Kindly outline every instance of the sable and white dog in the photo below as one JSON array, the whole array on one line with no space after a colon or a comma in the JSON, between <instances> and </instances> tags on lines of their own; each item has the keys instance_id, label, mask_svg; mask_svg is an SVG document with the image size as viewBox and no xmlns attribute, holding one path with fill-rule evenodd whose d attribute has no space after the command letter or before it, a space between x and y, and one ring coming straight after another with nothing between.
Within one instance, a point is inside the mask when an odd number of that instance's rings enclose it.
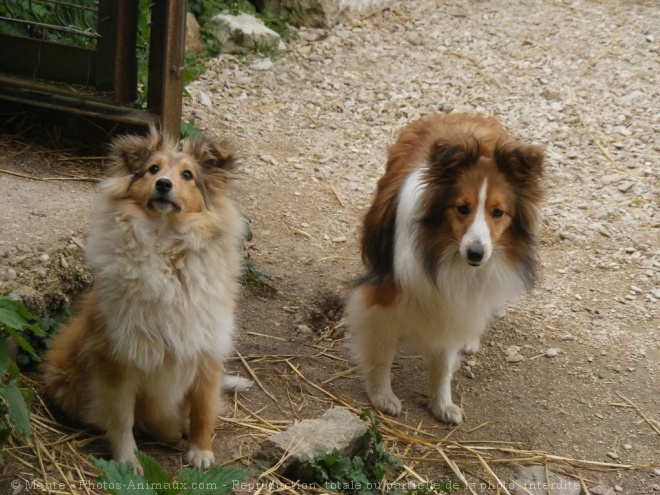
<instances>
[{"instance_id":1,"label":"sable and white dog","mask_svg":"<svg viewBox=\"0 0 660 495\"><path fill-rule=\"evenodd\" d=\"M495 119L476 115L454 114L427 116L407 127L389 150L386 172L379 181L374 201L364 220L362 258L369 272L361 279L347 304L347 323L352 330L354 353L365 379L367 392L373 405L384 412L397 415L403 407L391 388L391 368L399 340L405 340L424 355L428 369L431 410L438 420L453 424L462 423L463 412L451 399L451 378L460 351L477 352L480 338L493 314L503 308L506 300L533 286L538 266L535 237L540 223L541 179L544 157L542 148L519 143L511 139Z\"/></svg>"},{"instance_id":2,"label":"sable and white dog","mask_svg":"<svg viewBox=\"0 0 660 495\"><path fill-rule=\"evenodd\" d=\"M134 425L163 441L174 442L187 433L189 446L184 461L199 468L209 468L214 462L212 436L221 401L223 362L232 349L235 299L238 293L242 258L240 248L244 225L239 213L225 193L228 175L235 162L233 150L224 142L213 140L186 140L180 152L178 143L163 136L152 126L147 137L121 136L112 143L109 173L101 183L98 201L93 214L85 253L94 275L94 285L73 321L57 334L43 364L47 396L71 418L105 430L115 461L131 464L136 472L143 472L135 455ZM241 386L246 383L229 379L229 385Z\"/></svg>"}]
</instances>

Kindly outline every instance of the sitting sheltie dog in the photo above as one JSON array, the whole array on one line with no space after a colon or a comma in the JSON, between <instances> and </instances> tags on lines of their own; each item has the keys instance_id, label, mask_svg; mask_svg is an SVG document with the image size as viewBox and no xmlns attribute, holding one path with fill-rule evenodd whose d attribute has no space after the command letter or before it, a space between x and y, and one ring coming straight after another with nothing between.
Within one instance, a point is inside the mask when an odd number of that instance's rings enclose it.
<instances>
[{"instance_id":1,"label":"sitting sheltie dog","mask_svg":"<svg viewBox=\"0 0 660 495\"><path fill-rule=\"evenodd\" d=\"M361 256L369 272L358 283L347 304L347 322L353 333L353 351L366 383L367 393L373 405L383 412L396 415L402 411L402 404L392 390L390 373L399 340L405 340L424 355L428 369L431 411L439 421L459 425L463 419L462 411L451 399L451 379L460 351L477 352L480 338L492 316L503 308L506 300L534 285L538 264L535 237L540 224L541 180L544 156L542 148L522 144L511 139L495 119L475 115L453 114L424 117L403 130L398 140L389 150L386 172L378 182L375 198L364 220Z\"/></svg>"},{"instance_id":2,"label":"sitting sheltie dog","mask_svg":"<svg viewBox=\"0 0 660 495\"><path fill-rule=\"evenodd\" d=\"M176 442L184 433L189 438L185 462L205 470L213 464L212 438L215 421L220 408L223 361L232 350L235 300L238 292L242 258L240 245L245 226L242 218L225 193L230 171L236 161L232 149L225 142L202 139L185 141L182 148L152 127L146 137L122 136L112 142L108 175L101 183L98 201L93 213L85 254L94 276L94 286L84 299L78 315L56 335L43 363L47 397L71 419L91 425L106 432L114 460L132 465L135 472L143 472L135 455L134 426L163 441ZM238 386L245 383L225 380Z\"/></svg>"}]
</instances>

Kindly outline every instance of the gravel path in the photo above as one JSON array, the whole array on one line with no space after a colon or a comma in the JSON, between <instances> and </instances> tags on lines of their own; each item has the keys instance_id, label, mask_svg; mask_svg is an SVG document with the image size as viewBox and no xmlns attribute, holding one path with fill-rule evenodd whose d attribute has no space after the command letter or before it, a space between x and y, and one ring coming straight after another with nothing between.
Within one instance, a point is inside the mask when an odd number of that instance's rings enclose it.
<instances>
[{"instance_id":1,"label":"gravel path","mask_svg":"<svg viewBox=\"0 0 660 495\"><path fill-rule=\"evenodd\" d=\"M574 329L605 345L628 335L630 327L653 330L624 340L625 351L657 352L657 324L660 277L660 213L658 202L660 171L660 49L653 30L660 24L660 12L655 2L524 2L499 0L491 2L414 2L329 31L302 30L300 40L291 43L285 55L266 71L250 69L261 60L240 61L228 55L210 62L207 74L190 88L193 95L199 90L211 96L212 108L190 102L186 110L206 132L235 136L246 156L246 211L256 206L255 221L273 225L267 236L283 226L303 231L315 246L327 249L348 238L350 254L359 235L359 221L383 169L385 151L402 127L425 114L437 112L477 111L497 116L516 137L547 146L547 193L544 234L546 279L540 291L547 324L584 310L607 327ZM277 206L264 204L263 188L274 194Z\"/></svg>"},{"instance_id":2,"label":"gravel path","mask_svg":"<svg viewBox=\"0 0 660 495\"><path fill-rule=\"evenodd\" d=\"M660 436L656 432L660 415L660 205L660 40L656 40L660 14L657 1L503 0L415 0L330 30L304 30L272 64L252 55L246 59L226 55L209 61L207 73L189 87L193 99L185 100L185 118L195 117L204 132L234 138L244 157L242 174L235 183L237 203L251 218L255 237L248 251L259 269L282 277L271 292L248 289L240 305L238 350L244 355L291 355L307 378L362 408L367 400L340 338L331 342L309 334L318 329L308 310L319 306L324 319L335 319L349 285L362 271L358 248L360 223L384 166L386 150L404 126L423 115L436 112L477 111L497 116L514 137L545 145L547 154L545 219L541 240L543 279L534 292L517 303L485 335L483 349L456 372L454 392L466 411L466 426L453 432L438 427L427 411L421 361L402 352L394 373L394 389L405 404L401 422L425 427L429 433L458 439L495 441L603 463L654 464L656 468L586 473L589 488L601 484L629 495L660 493ZM84 215L94 198L90 187L73 183L57 188L45 183L30 184L40 201L31 203L20 178L1 177L0 190L12 196L0 219L0 290L10 290L14 281L39 288L56 263L83 274L73 237L85 234ZM274 359L251 362L271 395L285 398L277 408L260 390L253 390L242 399L265 419L313 418L331 404L316 399L286 364ZM257 447L245 435L222 432L217 454L224 462ZM438 465L420 463L415 468L425 476L451 475ZM318 347L326 345L342 356L320 358ZM21 218L29 218L29 235L20 229ZM512 479L513 473L497 469L502 479Z\"/></svg>"}]
</instances>

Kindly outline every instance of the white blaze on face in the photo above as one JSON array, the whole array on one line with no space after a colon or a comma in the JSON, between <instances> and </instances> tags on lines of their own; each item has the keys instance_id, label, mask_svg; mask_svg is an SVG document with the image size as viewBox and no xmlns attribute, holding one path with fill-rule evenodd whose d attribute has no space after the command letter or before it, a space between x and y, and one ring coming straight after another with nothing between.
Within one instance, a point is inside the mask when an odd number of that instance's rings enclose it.
<instances>
[{"instance_id":1,"label":"white blaze on face","mask_svg":"<svg viewBox=\"0 0 660 495\"><path fill-rule=\"evenodd\" d=\"M492 253L492 245L490 231L486 218L486 208L487 186L488 180L486 177L480 189L477 209L471 225L461 240L460 247L460 254L467 260L470 265L477 266L487 261Z\"/></svg>"}]
</instances>

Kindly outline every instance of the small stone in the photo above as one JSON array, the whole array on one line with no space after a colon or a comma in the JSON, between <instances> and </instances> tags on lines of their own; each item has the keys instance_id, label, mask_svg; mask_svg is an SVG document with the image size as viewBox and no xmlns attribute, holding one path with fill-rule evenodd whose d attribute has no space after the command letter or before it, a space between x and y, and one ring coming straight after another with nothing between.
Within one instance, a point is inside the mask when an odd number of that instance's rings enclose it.
<instances>
[{"instance_id":1,"label":"small stone","mask_svg":"<svg viewBox=\"0 0 660 495\"><path fill-rule=\"evenodd\" d=\"M9 268L7 271L8 280L15 280L17 277L17 272L13 269Z\"/></svg>"},{"instance_id":2,"label":"small stone","mask_svg":"<svg viewBox=\"0 0 660 495\"><path fill-rule=\"evenodd\" d=\"M265 71L269 70L273 67L273 63L271 59L269 58L264 58L253 63L249 66L254 70L261 71Z\"/></svg>"},{"instance_id":3,"label":"small stone","mask_svg":"<svg viewBox=\"0 0 660 495\"><path fill-rule=\"evenodd\" d=\"M69 264L68 263L64 257L61 257L60 260L60 265L63 269L67 269L69 268Z\"/></svg>"},{"instance_id":4,"label":"small stone","mask_svg":"<svg viewBox=\"0 0 660 495\"><path fill-rule=\"evenodd\" d=\"M506 361L512 363L518 363L525 360L524 356L523 356L519 354L514 354L516 355L511 355L506 357Z\"/></svg>"},{"instance_id":5,"label":"small stone","mask_svg":"<svg viewBox=\"0 0 660 495\"><path fill-rule=\"evenodd\" d=\"M627 450L631 450L633 448L632 445L628 444L624 444L623 447L623 448Z\"/></svg>"},{"instance_id":6,"label":"small stone","mask_svg":"<svg viewBox=\"0 0 660 495\"><path fill-rule=\"evenodd\" d=\"M504 350L504 354L507 356L512 356L518 354L518 353L520 350L521 349L517 346L509 346Z\"/></svg>"},{"instance_id":7,"label":"small stone","mask_svg":"<svg viewBox=\"0 0 660 495\"><path fill-rule=\"evenodd\" d=\"M557 356L561 351L561 349L555 348L551 348L547 350L546 349L545 356L549 358L553 358Z\"/></svg>"},{"instance_id":8,"label":"small stone","mask_svg":"<svg viewBox=\"0 0 660 495\"><path fill-rule=\"evenodd\" d=\"M304 324L302 324L297 326L297 330L302 333L307 334L312 334L313 332L310 327Z\"/></svg>"},{"instance_id":9,"label":"small stone","mask_svg":"<svg viewBox=\"0 0 660 495\"><path fill-rule=\"evenodd\" d=\"M2 270L0 270L0 281L8 281L9 279L9 277L6 271Z\"/></svg>"},{"instance_id":10,"label":"small stone","mask_svg":"<svg viewBox=\"0 0 660 495\"><path fill-rule=\"evenodd\" d=\"M44 253L45 254L40 255L39 260L40 258L41 263L45 264L46 263L50 260L49 255Z\"/></svg>"},{"instance_id":11,"label":"small stone","mask_svg":"<svg viewBox=\"0 0 660 495\"><path fill-rule=\"evenodd\" d=\"M196 93L196 98L199 104L200 104L206 107L211 107L212 105L212 101L210 97L203 91L199 89Z\"/></svg>"},{"instance_id":12,"label":"small stone","mask_svg":"<svg viewBox=\"0 0 660 495\"><path fill-rule=\"evenodd\" d=\"M569 333L561 336L559 338L560 341L570 341L574 340L575 337L571 334Z\"/></svg>"},{"instance_id":13,"label":"small stone","mask_svg":"<svg viewBox=\"0 0 660 495\"><path fill-rule=\"evenodd\" d=\"M347 241L347 240L346 236L339 236L332 238L332 242L335 243L342 243Z\"/></svg>"},{"instance_id":14,"label":"small stone","mask_svg":"<svg viewBox=\"0 0 660 495\"><path fill-rule=\"evenodd\" d=\"M561 487L561 489L557 488L552 489L553 495L580 495L582 489L579 481L561 476L551 471L547 470L545 466L533 466L529 467L523 467L517 468L517 472L518 476L516 482L518 486L527 487L524 492L516 489L515 493L525 493L535 495L547 494L549 491L543 488L549 482L552 487ZM533 488L542 487L537 490Z\"/></svg>"},{"instance_id":15,"label":"small stone","mask_svg":"<svg viewBox=\"0 0 660 495\"><path fill-rule=\"evenodd\" d=\"M608 451L607 456L614 460L619 459L619 455L614 452L609 452Z\"/></svg>"},{"instance_id":16,"label":"small stone","mask_svg":"<svg viewBox=\"0 0 660 495\"><path fill-rule=\"evenodd\" d=\"M47 273L46 270L42 269L39 269L37 272L38 277L42 279L44 279L47 277Z\"/></svg>"},{"instance_id":17,"label":"small stone","mask_svg":"<svg viewBox=\"0 0 660 495\"><path fill-rule=\"evenodd\" d=\"M653 471L656 476L660 477L660 469L654 469L654 471Z\"/></svg>"},{"instance_id":18,"label":"small stone","mask_svg":"<svg viewBox=\"0 0 660 495\"><path fill-rule=\"evenodd\" d=\"M634 184L631 182L621 182L617 187L618 191L623 192L623 193L627 192L632 188Z\"/></svg>"},{"instance_id":19,"label":"small stone","mask_svg":"<svg viewBox=\"0 0 660 495\"><path fill-rule=\"evenodd\" d=\"M614 485L614 490L617 492L622 492L624 488L619 485Z\"/></svg>"},{"instance_id":20,"label":"small stone","mask_svg":"<svg viewBox=\"0 0 660 495\"><path fill-rule=\"evenodd\" d=\"M590 495L612 495L612 488L604 485L599 485L597 486L589 489L589 491Z\"/></svg>"},{"instance_id":21,"label":"small stone","mask_svg":"<svg viewBox=\"0 0 660 495\"><path fill-rule=\"evenodd\" d=\"M656 484L652 485L653 492L654 491L660 491L660 484Z\"/></svg>"}]
</instances>

